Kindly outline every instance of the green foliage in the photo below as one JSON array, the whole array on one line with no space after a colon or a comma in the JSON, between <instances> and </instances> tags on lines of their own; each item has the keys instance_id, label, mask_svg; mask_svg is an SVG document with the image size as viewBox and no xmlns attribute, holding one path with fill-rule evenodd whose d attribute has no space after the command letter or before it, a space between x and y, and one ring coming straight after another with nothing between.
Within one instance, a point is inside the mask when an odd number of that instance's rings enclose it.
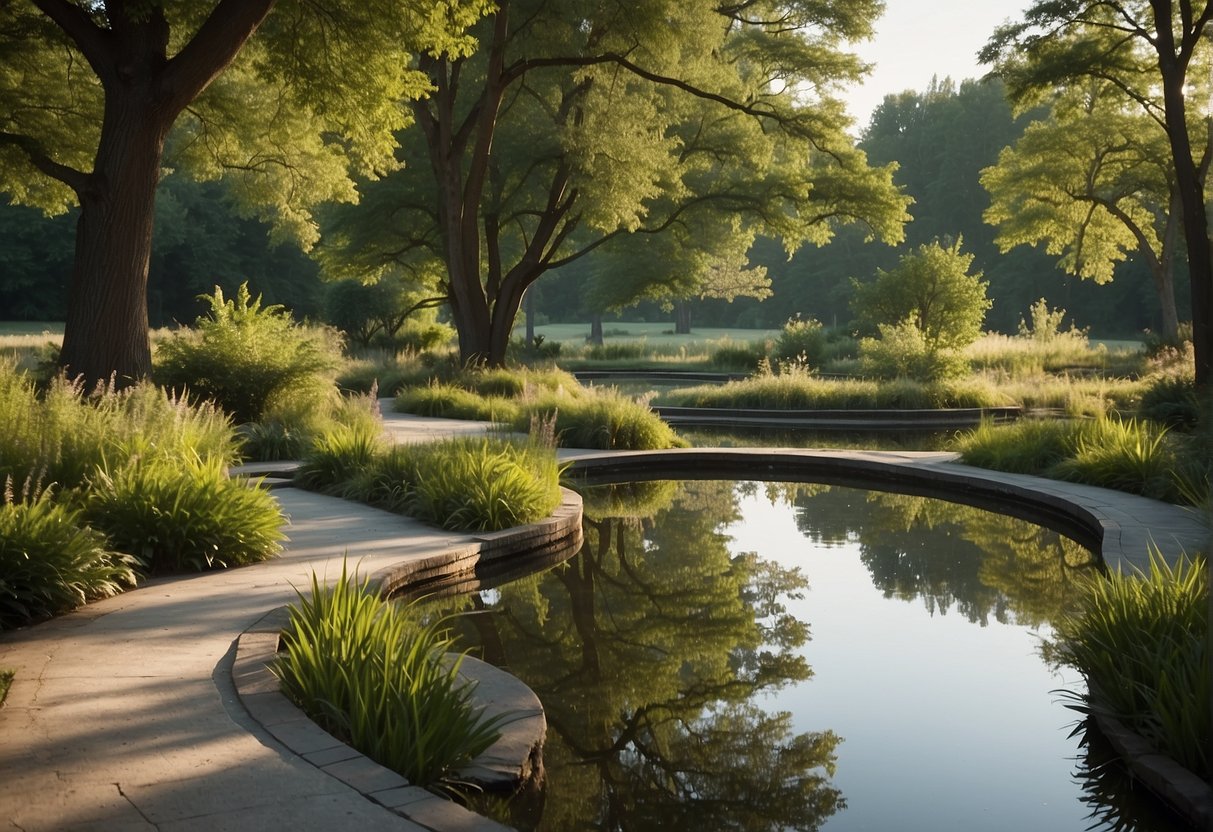
<instances>
[{"instance_id":1,"label":"green foliage","mask_svg":"<svg viewBox=\"0 0 1213 832\"><path fill-rule=\"evenodd\" d=\"M925 382L933 382L964 377L969 371L969 361L957 350L939 347L930 342L912 321L907 320L897 324L879 324L880 338L862 338L859 344L860 369L864 375L882 379L910 379Z\"/></svg>"},{"instance_id":2,"label":"green foliage","mask_svg":"<svg viewBox=\"0 0 1213 832\"><path fill-rule=\"evenodd\" d=\"M13 496L9 480L0 505L0 629L10 628L68 611L89 601L117 594L135 583L134 560L130 556L111 551L102 533L84 525L78 511L53 500L50 491Z\"/></svg>"},{"instance_id":3,"label":"green foliage","mask_svg":"<svg viewBox=\"0 0 1213 832\"><path fill-rule=\"evenodd\" d=\"M938 241L924 245L901 257L897 266L889 271L878 269L876 281L866 284L856 283L853 307L862 322L873 329L882 324L900 326L907 322L919 332L931 351L962 348L973 342L981 333L981 326L991 302L986 295L987 285L980 273L969 274L973 255L960 252L961 240L945 248Z\"/></svg>"},{"instance_id":4,"label":"green foliage","mask_svg":"<svg viewBox=\"0 0 1213 832\"><path fill-rule=\"evenodd\" d=\"M15 483L30 480L73 488L82 485L97 466L139 455L145 459L160 458L175 460L197 456L232 463L239 457L237 442L227 418L210 405L191 405L183 398L168 395L151 384L142 384L120 391L105 386L87 396L81 385L55 377L41 396L29 376L0 361L0 423L6 427L0 434L0 477L11 477Z\"/></svg>"},{"instance_id":5,"label":"green foliage","mask_svg":"<svg viewBox=\"0 0 1213 832\"><path fill-rule=\"evenodd\" d=\"M1206 781L1213 773L1210 764L1211 733L1209 704L1213 695L1208 662L1208 570L1201 556L1169 566L1158 553L1152 552L1149 571L1092 578L1080 611L1057 620L1049 651L1054 658L1079 670L1088 682L1088 694L1076 694L1082 711L1107 713L1121 720L1155 747Z\"/></svg>"},{"instance_id":6,"label":"green foliage","mask_svg":"<svg viewBox=\"0 0 1213 832\"><path fill-rule=\"evenodd\" d=\"M1180 430L1194 430L1201 421L1202 407L1192 372L1159 374L1151 378L1143 392L1138 410L1140 417Z\"/></svg>"},{"instance_id":7,"label":"green foliage","mask_svg":"<svg viewBox=\"0 0 1213 832\"><path fill-rule=\"evenodd\" d=\"M84 497L84 516L92 526L105 532L115 547L136 556L146 572L160 574L238 566L269 559L280 551L284 518L274 498L255 484L228 478L225 465L216 460L145 460L135 457L126 462L98 469Z\"/></svg>"},{"instance_id":8,"label":"green foliage","mask_svg":"<svg viewBox=\"0 0 1213 832\"><path fill-rule=\"evenodd\" d=\"M0 707L3 706L12 683L15 677L15 672L7 669L0 669Z\"/></svg>"},{"instance_id":9,"label":"green foliage","mask_svg":"<svg viewBox=\"0 0 1213 832\"><path fill-rule=\"evenodd\" d=\"M426 416L491 421L497 421L513 418L517 411L515 403L508 399L481 396L460 386L438 383L420 387L405 387L395 397L395 407L397 411Z\"/></svg>"},{"instance_id":10,"label":"green foliage","mask_svg":"<svg viewBox=\"0 0 1213 832\"><path fill-rule=\"evenodd\" d=\"M708 360L709 365L713 370L728 372L743 372L752 373L758 370L765 361L769 363L768 352L771 347L769 342L744 342L736 343L725 341L712 348Z\"/></svg>"},{"instance_id":11,"label":"green foliage","mask_svg":"<svg viewBox=\"0 0 1213 832\"><path fill-rule=\"evenodd\" d=\"M313 573L310 598L299 592L299 601L290 607L290 623L283 639L286 652L273 667L285 693L324 728L379 763L405 776L414 785L427 786L453 779L459 770L497 741L503 716L487 718L472 703L473 686L458 676L463 657L446 655L456 646L444 618L422 625L418 612L381 599L365 580L360 584L343 569L339 580L327 589Z\"/></svg>"},{"instance_id":12,"label":"green foliage","mask_svg":"<svg viewBox=\"0 0 1213 832\"><path fill-rule=\"evenodd\" d=\"M204 296L211 308L208 314L197 319L195 330L178 331L159 345L154 376L158 383L216 402L238 422L256 421L272 397L290 388L315 390L318 397L325 394L341 361L340 343L329 330L299 325L279 306L262 307L260 298L251 299L246 284L242 284L234 300L227 300L218 286L212 296Z\"/></svg>"},{"instance_id":13,"label":"green foliage","mask_svg":"<svg viewBox=\"0 0 1213 832\"><path fill-rule=\"evenodd\" d=\"M1126 491L1173 502L1180 502L1183 498L1178 489L1173 474L1177 461L1166 430L1148 422L1102 418L1082 427L1072 455L1053 466L1050 472L1055 477Z\"/></svg>"},{"instance_id":14,"label":"green foliage","mask_svg":"<svg viewBox=\"0 0 1213 832\"><path fill-rule=\"evenodd\" d=\"M385 449L378 435L370 436L355 428L344 428L328 433L305 460L296 481L304 487L359 500L420 519L439 527L459 531L498 530L536 521L548 515L560 503L559 472L553 450L533 444L493 438L461 438Z\"/></svg>"},{"instance_id":15,"label":"green foliage","mask_svg":"<svg viewBox=\"0 0 1213 832\"><path fill-rule=\"evenodd\" d=\"M781 365L792 364L806 368L820 368L824 360L827 337L824 325L813 319L800 319L798 316L789 320L785 324L773 349L773 356Z\"/></svg>"},{"instance_id":16,"label":"green foliage","mask_svg":"<svg viewBox=\"0 0 1213 832\"><path fill-rule=\"evenodd\" d=\"M985 468L1016 473L1038 474L1048 470L1074 453L1078 431L1072 422L1048 419L1023 419L1011 425L997 425L986 421L976 429L958 436L954 444L964 463Z\"/></svg>"},{"instance_id":17,"label":"green foliage","mask_svg":"<svg viewBox=\"0 0 1213 832\"><path fill-rule=\"evenodd\" d=\"M1205 457L1184 465L1175 442L1165 428L1149 422L1101 417L1090 421L1041 422L1026 420L1007 426L986 425L957 439L957 447L966 463L994 469L1033 474L1081 482L1180 503L1200 502L1208 497L1208 466Z\"/></svg>"},{"instance_id":18,"label":"green foliage","mask_svg":"<svg viewBox=\"0 0 1213 832\"><path fill-rule=\"evenodd\" d=\"M645 404L611 389L603 389L593 395L575 398L553 394L542 395L520 401L520 412L513 422L514 430L526 431L534 424L551 420L558 443L563 447L614 450L650 450L684 446L685 442Z\"/></svg>"},{"instance_id":19,"label":"green foliage","mask_svg":"<svg viewBox=\"0 0 1213 832\"><path fill-rule=\"evenodd\" d=\"M843 379L823 379L804 372L792 371L775 375L757 376L720 385L705 385L674 390L664 394L659 399L662 404L692 407L795 409L864 409L897 408L987 407L1006 405L1009 401L994 387L974 381L923 383L908 378L883 383L871 380Z\"/></svg>"}]
</instances>

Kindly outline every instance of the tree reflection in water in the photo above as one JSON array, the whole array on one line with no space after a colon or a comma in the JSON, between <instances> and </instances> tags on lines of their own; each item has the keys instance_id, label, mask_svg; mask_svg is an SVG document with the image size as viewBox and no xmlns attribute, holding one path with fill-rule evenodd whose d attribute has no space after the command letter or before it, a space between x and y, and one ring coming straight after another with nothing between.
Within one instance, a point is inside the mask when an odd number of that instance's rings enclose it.
<instances>
[{"instance_id":1,"label":"tree reflection in water","mask_svg":"<svg viewBox=\"0 0 1213 832\"><path fill-rule=\"evenodd\" d=\"M520 676L543 701L549 727L544 756L549 775L538 817L507 816L508 823L548 830L586 829L813 830L845 803L830 782L839 738L829 731L794 734L788 713L772 712L762 695L811 677L811 669L797 651L809 638L808 627L785 612L783 600L808 586L802 574L750 555L731 556L720 526L739 519L734 483L700 482L665 491L669 501L657 508L652 497L661 489L638 489L649 518L587 516L585 546L577 558L551 572L503 586L495 603L470 602L495 614L467 616L470 640L483 646L486 658ZM612 511L625 515L616 492ZM612 503L599 497L586 504Z\"/></svg>"},{"instance_id":2,"label":"tree reflection in water","mask_svg":"<svg viewBox=\"0 0 1213 832\"><path fill-rule=\"evenodd\" d=\"M777 710L775 691L809 680L813 673L803 656L810 629L786 608L809 588L803 573L752 553L732 554L724 529L740 520L739 498L763 490L772 503L794 506L799 531L816 543L856 545L875 586L888 598L920 599L932 616L955 612L981 627L994 621L1036 627L1047 623L1065 606L1078 577L1101 568L1100 561L1080 546L1022 521L926 498L804 484L708 482L640 483L586 489L585 546L577 557L551 570L464 599L463 604L488 613L463 617L464 641L524 680L544 703L549 729L543 755L549 777L539 799L481 803L477 808L520 828L542 830L815 830L846 805L833 779L840 738L830 730L796 734L791 715ZM864 501L862 529L848 506Z\"/></svg>"}]
</instances>

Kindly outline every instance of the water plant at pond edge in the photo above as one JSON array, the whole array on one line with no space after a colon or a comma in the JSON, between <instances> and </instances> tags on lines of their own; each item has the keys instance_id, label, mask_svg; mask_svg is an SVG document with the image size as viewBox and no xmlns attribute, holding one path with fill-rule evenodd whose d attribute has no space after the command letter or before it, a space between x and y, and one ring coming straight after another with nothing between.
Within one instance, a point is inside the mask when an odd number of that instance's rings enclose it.
<instances>
[{"instance_id":1,"label":"water plant at pond edge","mask_svg":"<svg viewBox=\"0 0 1213 832\"><path fill-rule=\"evenodd\" d=\"M363 502L417 518L449 530L468 531L498 530L543 519L560 503L559 470L554 450L539 444L494 437L469 437L385 448L375 436L360 435L357 431L340 430L329 433L305 460L295 480L303 487Z\"/></svg>"},{"instance_id":2,"label":"water plant at pond edge","mask_svg":"<svg viewBox=\"0 0 1213 832\"><path fill-rule=\"evenodd\" d=\"M1045 644L1048 657L1078 669L1088 682L1089 694L1073 694L1078 711L1106 713L1118 718L1160 750L1205 780L1210 780L1211 725L1208 704L1213 693L1208 666L1208 576L1204 556L1182 561L1172 568L1156 553L1152 553L1149 570L1091 579L1079 610L1056 621L1054 638Z\"/></svg>"},{"instance_id":3,"label":"water plant at pond edge","mask_svg":"<svg viewBox=\"0 0 1213 832\"><path fill-rule=\"evenodd\" d=\"M450 783L456 772L496 742L505 716L485 717L471 702L473 686L459 677L462 655L450 655L455 646L446 618L424 623L412 609L383 600L366 582L348 574L344 564L339 580L325 588L313 572L310 597L298 591L299 601L290 607L290 622L283 638L285 651L271 668L281 681L283 692L321 726L377 762L402 774L413 784L425 786Z\"/></svg>"},{"instance_id":4,"label":"water plant at pond edge","mask_svg":"<svg viewBox=\"0 0 1213 832\"><path fill-rule=\"evenodd\" d=\"M1178 503L1202 503L1208 496L1211 461L1199 451L1200 438L1176 435L1151 422L1104 417L1085 422L1024 420L1007 426L986 423L956 439L956 447L965 463L997 470L1033 474L1112 488Z\"/></svg>"},{"instance_id":5,"label":"water plant at pond edge","mask_svg":"<svg viewBox=\"0 0 1213 832\"><path fill-rule=\"evenodd\" d=\"M0 506L0 630L65 612L89 601L114 595L135 584L134 559L128 555L112 551L102 533L83 524L77 510L54 501L50 491L14 496L9 479Z\"/></svg>"}]
</instances>

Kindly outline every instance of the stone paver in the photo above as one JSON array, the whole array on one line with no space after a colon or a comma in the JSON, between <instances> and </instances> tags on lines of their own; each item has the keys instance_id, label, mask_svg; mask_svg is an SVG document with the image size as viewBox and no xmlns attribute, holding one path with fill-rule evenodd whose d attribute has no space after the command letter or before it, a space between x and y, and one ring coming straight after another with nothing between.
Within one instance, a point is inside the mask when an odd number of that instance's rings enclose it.
<instances>
[{"instance_id":1,"label":"stone paver","mask_svg":"<svg viewBox=\"0 0 1213 832\"><path fill-rule=\"evenodd\" d=\"M291 519L286 553L275 561L223 572L152 581L138 589L49 622L0 636L0 667L15 669L17 676L0 718L0 818L7 828L35 831L210 830L481 830L502 827L365 769L338 744L307 731L310 748L292 750L275 736L298 741L299 717L271 703L271 685L254 663L235 664L237 641L243 632L274 633L282 619L264 616L295 599L294 586L307 587L313 571L333 579L346 555L363 574L389 574L407 562L441 566L479 545L473 536L449 534L397 515L286 487L274 492ZM1195 517L1173 507L1094 489L964 469L938 454L767 451L671 452L644 460L628 454L565 453L579 465L602 463L619 467L684 464L683 476L709 476L750 465L749 479L818 472L842 481L871 476L888 487L922 488L932 480L1013 503L1034 492L1107 521L1116 539L1125 558L1152 537L1171 551L1203 542L1205 532ZM483 425L387 415L390 433L400 441L484 430ZM232 673L246 690L247 711L237 695ZM269 640L253 640L250 650L265 651ZM355 782L372 793L370 798L342 780ZM388 807L401 807L413 820L404 819Z\"/></svg>"}]
</instances>

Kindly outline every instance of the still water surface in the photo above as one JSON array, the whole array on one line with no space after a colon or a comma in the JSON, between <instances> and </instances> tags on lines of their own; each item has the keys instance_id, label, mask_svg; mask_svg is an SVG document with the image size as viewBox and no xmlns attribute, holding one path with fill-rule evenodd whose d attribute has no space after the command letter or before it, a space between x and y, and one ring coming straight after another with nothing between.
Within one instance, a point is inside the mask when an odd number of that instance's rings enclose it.
<instances>
[{"instance_id":1,"label":"still water surface","mask_svg":"<svg viewBox=\"0 0 1213 832\"><path fill-rule=\"evenodd\" d=\"M561 567L467 597L461 604L487 613L464 618L464 638L488 659L521 677L542 699L550 722L544 756L548 779L542 795L481 808L522 829L805 830L1057 830L1168 829L1168 824L1092 818L1091 798L1074 776L1080 741L1070 736L1076 718L1055 691L1081 685L1074 671L1051 670L1038 653L1052 618L1072 600L1077 580L1099 568L1095 557L1071 541L1022 521L926 498L816 485L691 482L638 484L586 490L586 547Z\"/></svg>"}]
</instances>

